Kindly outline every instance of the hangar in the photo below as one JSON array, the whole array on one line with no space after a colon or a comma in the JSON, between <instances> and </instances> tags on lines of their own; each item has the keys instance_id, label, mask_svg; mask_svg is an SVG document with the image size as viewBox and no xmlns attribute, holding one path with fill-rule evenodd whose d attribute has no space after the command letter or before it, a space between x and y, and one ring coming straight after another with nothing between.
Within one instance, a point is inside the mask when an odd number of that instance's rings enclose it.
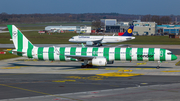
<instances>
[{"instance_id":1,"label":"hangar","mask_svg":"<svg viewBox=\"0 0 180 101\"><path fill-rule=\"evenodd\" d=\"M89 26L49 26L45 27L45 30L51 32L59 32L57 33L64 32L70 32L83 33L91 33L91 27Z\"/></svg>"}]
</instances>

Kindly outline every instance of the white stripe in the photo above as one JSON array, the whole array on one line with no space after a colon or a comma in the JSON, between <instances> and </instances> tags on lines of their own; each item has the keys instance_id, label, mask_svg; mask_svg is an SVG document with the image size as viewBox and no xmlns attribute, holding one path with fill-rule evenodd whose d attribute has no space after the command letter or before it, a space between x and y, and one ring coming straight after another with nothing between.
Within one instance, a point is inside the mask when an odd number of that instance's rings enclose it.
<instances>
[{"instance_id":1,"label":"white stripe","mask_svg":"<svg viewBox=\"0 0 180 101\"><path fill-rule=\"evenodd\" d=\"M71 47L66 47L65 50L65 55L70 55L70 51ZM65 56L65 60L70 60L70 58L66 58Z\"/></svg>"},{"instance_id":2,"label":"white stripe","mask_svg":"<svg viewBox=\"0 0 180 101\"><path fill-rule=\"evenodd\" d=\"M149 48L143 48L143 55L146 55L143 57L143 61L145 61L149 59L148 56L148 54Z\"/></svg>"},{"instance_id":3,"label":"white stripe","mask_svg":"<svg viewBox=\"0 0 180 101\"><path fill-rule=\"evenodd\" d=\"M98 50L98 56L103 56L103 52L104 48L100 47Z\"/></svg>"},{"instance_id":4,"label":"white stripe","mask_svg":"<svg viewBox=\"0 0 180 101\"><path fill-rule=\"evenodd\" d=\"M23 48L25 49L26 48L27 50L28 46L28 41L24 35L23 36Z\"/></svg>"},{"instance_id":5,"label":"white stripe","mask_svg":"<svg viewBox=\"0 0 180 101\"><path fill-rule=\"evenodd\" d=\"M34 56L33 57L34 59L38 59L38 53L37 55L38 51L38 48L33 48L34 54L33 52Z\"/></svg>"},{"instance_id":6,"label":"white stripe","mask_svg":"<svg viewBox=\"0 0 180 101\"><path fill-rule=\"evenodd\" d=\"M60 60L59 55L55 54L57 53L55 52L54 53L54 60L58 60L59 61ZM60 48L58 47L56 47L56 48L59 52ZM55 50L54 48L54 52Z\"/></svg>"},{"instance_id":7,"label":"white stripe","mask_svg":"<svg viewBox=\"0 0 180 101\"><path fill-rule=\"evenodd\" d=\"M43 59L45 60L49 60L48 53L49 47L44 47L43 50Z\"/></svg>"},{"instance_id":8,"label":"white stripe","mask_svg":"<svg viewBox=\"0 0 180 101\"><path fill-rule=\"evenodd\" d=\"M166 53L172 53L168 50L166 50L165 55L165 60L171 60L171 54L169 55Z\"/></svg>"},{"instance_id":9,"label":"white stripe","mask_svg":"<svg viewBox=\"0 0 180 101\"><path fill-rule=\"evenodd\" d=\"M21 55L27 57L27 53L27 49L22 49L22 52L25 52L26 54L23 54Z\"/></svg>"},{"instance_id":10,"label":"white stripe","mask_svg":"<svg viewBox=\"0 0 180 101\"><path fill-rule=\"evenodd\" d=\"M87 56L92 56L92 50L93 48L92 47L88 47L87 50Z\"/></svg>"},{"instance_id":11,"label":"white stripe","mask_svg":"<svg viewBox=\"0 0 180 101\"><path fill-rule=\"evenodd\" d=\"M132 48L132 52L131 56L132 54L132 59L133 61L137 61L137 48Z\"/></svg>"},{"instance_id":12,"label":"white stripe","mask_svg":"<svg viewBox=\"0 0 180 101\"><path fill-rule=\"evenodd\" d=\"M155 48L154 50L155 54L154 55L154 59L155 61L159 61L160 59L160 48Z\"/></svg>"},{"instance_id":13,"label":"white stripe","mask_svg":"<svg viewBox=\"0 0 180 101\"><path fill-rule=\"evenodd\" d=\"M115 51L115 47L111 48L109 48L109 61L113 61L114 59L114 57L115 53L114 55Z\"/></svg>"},{"instance_id":14,"label":"white stripe","mask_svg":"<svg viewBox=\"0 0 180 101\"><path fill-rule=\"evenodd\" d=\"M81 55L81 52L82 48L81 47L77 47L76 50L76 55Z\"/></svg>"},{"instance_id":15,"label":"white stripe","mask_svg":"<svg viewBox=\"0 0 180 101\"><path fill-rule=\"evenodd\" d=\"M126 60L126 48L121 48L120 53L120 59L122 60Z\"/></svg>"}]
</instances>

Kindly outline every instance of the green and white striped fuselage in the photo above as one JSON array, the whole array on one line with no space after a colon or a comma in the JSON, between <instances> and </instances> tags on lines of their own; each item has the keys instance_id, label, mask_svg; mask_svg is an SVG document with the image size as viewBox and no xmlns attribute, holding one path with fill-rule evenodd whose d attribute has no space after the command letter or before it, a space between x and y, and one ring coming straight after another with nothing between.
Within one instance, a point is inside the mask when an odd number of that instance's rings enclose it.
<instances>
[{"instance_id":1,"label":"green and white striped fuselage","mask_svg":"<svg viewBox=\"0 0 180 101\"><path fill-rule=\"evenodd\" d=\"M7 25L8 28L13 42L15 47L15 49L9 52L20 56L25 56L29 58L32 58L42 60L46 60L55 61L53 60L64 61L68 60L75 61L84 61L84 65L87 66L88 61L92 61L92 65L99 66L104 66L106 65L108 61L159 61L170 61L175 60L178 58L170 51L165 49L157 48L126 48L106 47L37 47L32 44L19 30L16 26L12 25Z\"/></svg>"},{"instance_id":2,"label":"green and white striped fuselage","mask_svg":"<svg viewBox=\"0 0 180 101\"><path fill-rule=\"evenodd\" d=\"M35 48L23 49L22 48L22 52L26 53L24 54L16 54L22 56L27 56L28 58L32 58L42 60L46 60L55 61L53 60L65 61L69 60L73 61L77 61L77 59L69 58L68 58L64 55L70 55L85 56L104 57L108 60L106 61L145 61L171 61L176 59L177 57L168 50L159 48L119 48L111 47L113 48L99 47L84 47L86 48L80 47L56 47L58 50L60 54L59 55L55 53L55 51L54 47L33 47Z\"/></svg>"}]
</instances>

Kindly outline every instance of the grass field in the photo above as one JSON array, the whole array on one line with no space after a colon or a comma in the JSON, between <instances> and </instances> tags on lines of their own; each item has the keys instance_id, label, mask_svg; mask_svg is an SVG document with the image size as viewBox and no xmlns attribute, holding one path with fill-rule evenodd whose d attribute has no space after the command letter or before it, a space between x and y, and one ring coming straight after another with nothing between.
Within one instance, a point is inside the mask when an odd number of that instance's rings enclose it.
<instances>
[{"instance_id":1,"label":"grass field","mask_svg":"<svg viewBox=\"0 0 180 101\"><path fill-rule=\"evenodd\" d=\"M27 23L21 24L13 24L16 25L18 27L27 27L36 26L34 27L43 26L54 26L67 25L67 26L71 25L75 26L80 25L87 25L91 26L91 22L63 22L65 23L61 22L51 22L53 23L47 22L49 23L39 23L25 24ZM7 24L0 24L0 26L7 26Z\"/></svg>"},{"instance_id":2,"label":"grass field","mask_svg":"<svg viewBox=\"0 0 180 101\"><path fill-rule=\"evenodd\" d=\"M48 34L41 34L41 35L36 31L31 31L27 32L23 32L24 35L34 44L73 44L68 41L72 36L75 36L79 34L75 33L54 33L50 35ZM114 44L147 44L151 45L149 44L156 45L180 45L180 39L169 38L168 36L136 36L135 35L136 39L124 42L116 43ZM10 38L10 34L8 33L0 33L0 43L3 44L10 44L13 42L9 41Z\"/></svg>"},{"instance_id":3,"label":"grass field","mask_svg":"<svg viewBox=\"0 0 180 101\"><path fill-rule=\"evenodd\" d=\"M0 54L0 60L12 58L19 57L19 56L11 54L8 52L5 53L7 54ZM1 52L5 50L7 49L0 49L0 53Z\"/></svg>"}]
</instances>

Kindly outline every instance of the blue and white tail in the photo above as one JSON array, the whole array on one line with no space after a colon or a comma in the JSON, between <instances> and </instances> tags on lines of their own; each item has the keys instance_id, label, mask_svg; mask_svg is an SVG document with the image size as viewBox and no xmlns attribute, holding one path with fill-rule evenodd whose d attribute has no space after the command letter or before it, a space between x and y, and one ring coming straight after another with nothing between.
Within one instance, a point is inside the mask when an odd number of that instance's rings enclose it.
<instances>
[{"instance_id":1,"label":"blue and white tail","mask_svg":"<svg viewBox=\"0 0 180 101\"><path fill-rule=\"evenodd\" d=\"M134 27L134 25L133 25L129 27L123 35L120 36L132 36L133 31Z\"/></svg>"}]
</instances>

